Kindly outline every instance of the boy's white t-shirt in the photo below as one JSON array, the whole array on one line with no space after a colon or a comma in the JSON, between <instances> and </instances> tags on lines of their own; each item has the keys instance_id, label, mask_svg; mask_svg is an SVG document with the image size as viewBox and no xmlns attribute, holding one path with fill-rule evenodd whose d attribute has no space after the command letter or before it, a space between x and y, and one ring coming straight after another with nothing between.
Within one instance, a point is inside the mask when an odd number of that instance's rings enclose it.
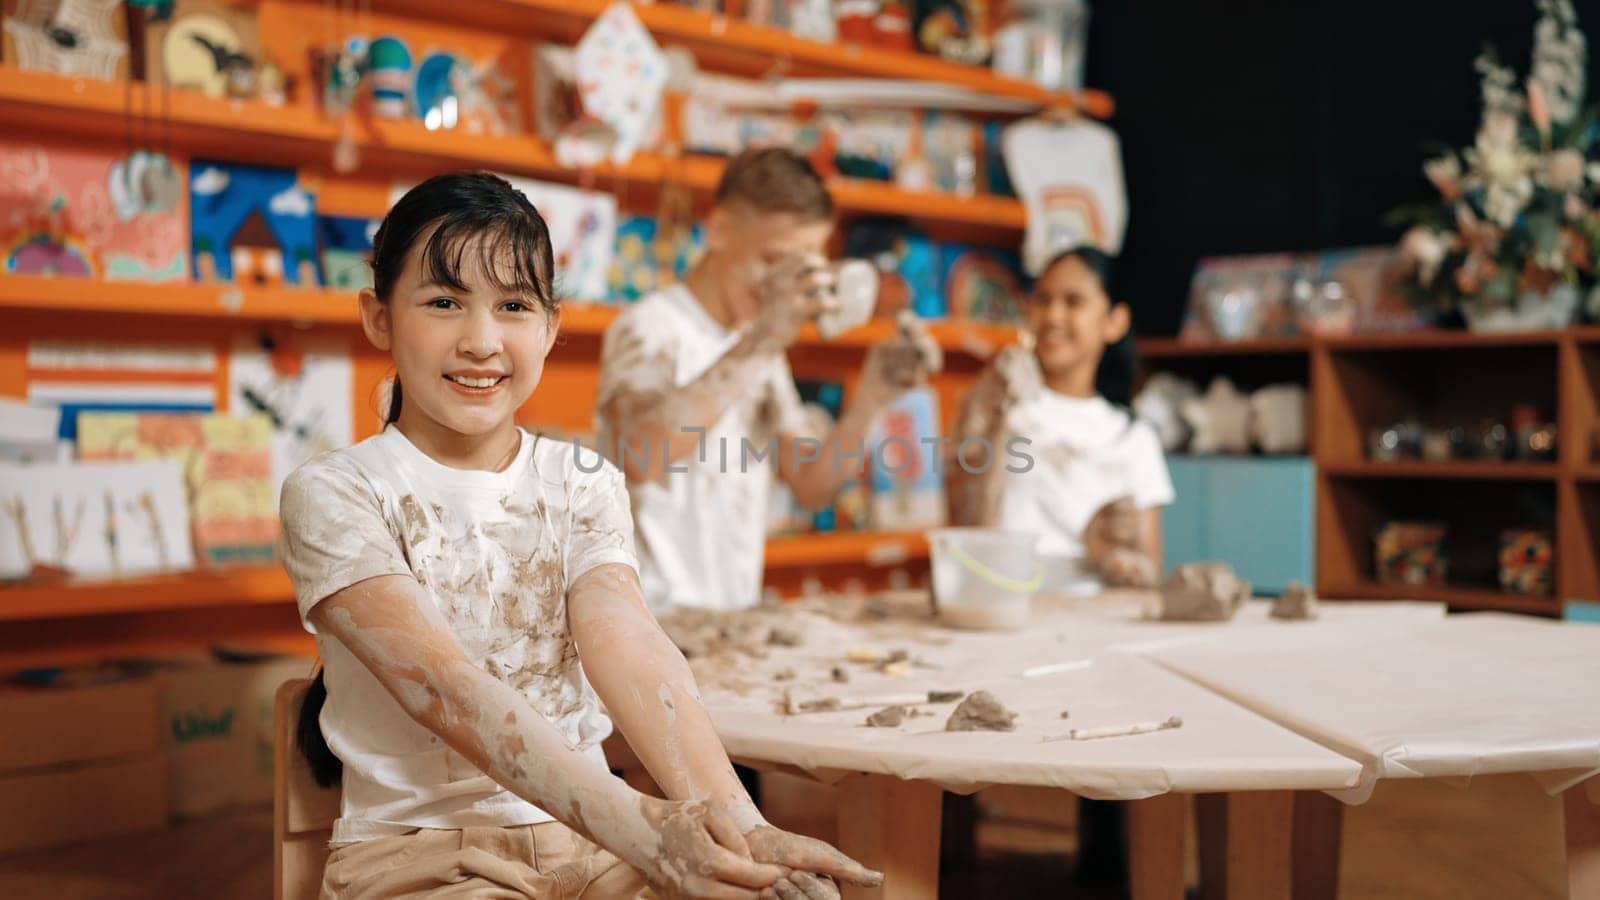
<instances>
[{"instance_id":1,"label":"boy's white t-shirt","mask_svg":"<svg viewBox=\"0 0 1600 900\"><path fill-rule=\"evenodd\" d=\"M457 470L435 462L393 427L356 445L317 456L292 473L282 489L280 552L295 589L302 621L323 598L363 580L384 575L410 575L429 594L470 660L518 691L575 746L604 767L601 743L612 728L582 670L567 622L567 590L576 579L603 563L636 566L622 474L595 453L522 432L519 452L504 471ZM403 833L419 827L512 826L550 821L554 817L506 790L408 716L368 669L335 636L316 634L329 693L319 721L328 745L344 764L341 817L336 821L332 840L338 844Z\"/></svg>"},{"instance_id":2,"label":"boy's white t-shirt","mask_svg":"<svg viewBox=\"0 0 1600 900\"><path fill-rule=\"evenodd\" d=\"M1129 496L1141 510L1164 506L1174 501L1175 494L1157 434L1150 425L1131 416L1102 397L1076 398L1043 388L1038 395L1015 405L1006 415L1009 434L1029 439L1030 444L1017 449L1033 460L1031 468L1013 458L1006 459L1011 468L1028 468L1021 472L1004 472L998 527L1038 535L1037 551L1045 563L1046 582L1043 590L1072 595L1095 594L1102 588L1099 579L1084 563L1083 533L1090 520L1105 504Z\"/></svg>"},{"instance_id":3,"label":"boy's white t-shirt","mask_svg":"<svg viewBox=\"0 0 1600 900\"><path fill-rule=\"evenodd\" d=\"M703 449L672 463L668 471L661 446L648 447L648 472L662 477L629 482L643 593L653 611L678 606L719 609L749 608L760 602L769 497L774 476L777 440L813 436L785 355L773 352L756 379L741 386L741 394L704 436ZM738 342L738 336L715 321L685 286L676 283L627 307L604 334L596 424L602 435L619 435L616 424L603 419L606 406L620 392L670 391L692 383Z\"/></svg>"}]
</instances>

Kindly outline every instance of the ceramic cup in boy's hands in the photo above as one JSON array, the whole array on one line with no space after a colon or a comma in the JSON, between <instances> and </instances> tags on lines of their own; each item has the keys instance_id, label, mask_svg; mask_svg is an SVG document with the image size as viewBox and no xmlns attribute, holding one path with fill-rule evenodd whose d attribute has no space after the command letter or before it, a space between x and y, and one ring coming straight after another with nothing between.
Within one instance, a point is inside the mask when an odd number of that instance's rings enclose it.
<instances>
[{"instance_id":1,"label":"ceramic cup in boy's hands","mask_svg":"<svg viewBox=\"0 0 1600 900\"><path fill-rule=\"evenodd\" d=\"M763 350L784 350L794 342L805 323L834 308L837 302L834 271L820 255L808 254L785 257L772 264L758 286L759 310L750 327L750 335Z\"/></svg>"},{"instance_id":2,"label":"ceramic cup in boy's hands","mask_svg":"<svg viewBox=\"0 0 1600 900\"><path fill-rule=\"evenodd\" d=\"M839 892L835 880L863 887L877 887L884 882L880 872L868 869L825 842L780 830L770 825L761 825L746 832L743 836L755 861L783 866L792 871L761 893L763 897L781 900L838 900Z\"/></svg>"},{"instance_id":3,"label":"ceramic cup in boy's hands","mask_svg":"<svg viewBox=\"0 0 1600 900\"><path fill-rule=\"evenodd\" d=\"M715 804L673 801L642 795L640 808L647 826L657 835L653 848L634 848L636 852L618 854L640 871L652 888L664 897L721 898L728 900L751 900L790 872L780 865L751 859L751 848L728 812Z\"/></svg>"}]
</instances>

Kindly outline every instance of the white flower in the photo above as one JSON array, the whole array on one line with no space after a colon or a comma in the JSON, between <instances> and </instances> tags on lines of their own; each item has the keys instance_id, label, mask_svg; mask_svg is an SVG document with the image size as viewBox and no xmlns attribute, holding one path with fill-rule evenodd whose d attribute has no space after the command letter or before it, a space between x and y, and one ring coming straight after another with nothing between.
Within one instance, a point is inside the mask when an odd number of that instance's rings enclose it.
<instances>
[{"instance_id":1,"label":"white flower","mask_svg":"<svg viewBox=\"0 0 1600 900\"><path fill-rule=\"evenodd\" d=\"M1517 217L1526 206L1533 194L1533 183L1530 177L1524 176L1518 181L1509 184L1491 185L1486 189L1484 202L1485 214L1492 222L1505 228L1511 228L1515 223Z\"/></svg>"},{"instance_id":2,"label":"white flower","mask_svg":"<svg viewBox=\"0 0 1600 900\"><path fill-rule=\"evenodd\" d=\"M1585 160L1581 153L1572 149L1563 149L1552 152L1545 157L1542 171L1540 175L1540 184L1558 193L1569 193L1581 190L1585 176Z\"/></svg>"},{"instance_id":3,"label":"white flower","mask_svg":"<svg viewBox=\"0 0 1600 900\"><path fill-rule=\"evenodd\" d=\"M1449 233L1437 233L1423 225L1417 225L1408 230L1402 237L1398 248L1401 255L1415 265L1419 282L1425 287L1431 285L1443 262L1449 247L1455 236Z\"/></svg>"},{"instance_id":4,"label":"white flower","mask_svg":"<svg viewBox=\"0 0 1600 900\"><path fill-rule=\"evenodd\" d=\"M1585 87L1587 53L1585 36L1577 25L1576 16L1570 0L1539 0L1538 6L1542 14L1535 27L1535 38L1529 79L1537 84L1545 96L1551 120L1562 125L1572 121L1581 110Z\"/></svg>"}]
</instances>

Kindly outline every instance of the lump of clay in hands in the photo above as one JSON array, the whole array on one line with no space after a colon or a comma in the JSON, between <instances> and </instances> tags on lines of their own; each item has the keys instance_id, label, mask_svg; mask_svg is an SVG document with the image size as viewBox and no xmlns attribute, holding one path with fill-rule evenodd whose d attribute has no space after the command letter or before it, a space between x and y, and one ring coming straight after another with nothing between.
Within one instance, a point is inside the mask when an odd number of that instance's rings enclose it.
<instances>
[{"instance_id":1,"label":"lump of clay in hands","mask_svg":"<svg viewBox=\"0 0 1600 900\"><path fill-rule=\"evenodd\" d=\"M1225 621L1230 619L1251 596L1250 583L1239 578L1226 562L1188 563L1175 569L1162 589L1155 597L1157 609L1147 611L1147 617L1168 621Z\"/></svg>"},{"instance_id":2,"label":"lump of clay in hands","mask_svg":"<svg viewBox=\"0 0 1600 900\"><path fill-rule=\"evenodd\" d=\"M1159 583L1159 569L1144 549L1144 514L1128 496L1104 505L1092 518L1084 531L1085 556L1107 586L1153 588Z\"/></svg>"},{"instance_id":3,"label":"lump of clay in hands","mask_svg":"<svg viewBox=\"0 0 1600 900\"><path fill-rule=\"evenodd\" d=\"M945 727L945 731L1013 731L1017 714L1007 709L989 692L980 690L969 695L953 711Z\"/></svg>"},{"instance_id":4,"label":"lump of clay in hands","mask_svg":"<svg viewBox=\"0 0 1600 900\"><path fill-rule=\"evenodd\" d=\"M1302 621L1313 620L1318 617L1318 601L1312 590L1307 586L1297 582L1290 582L1282 594L1274 603L1270 613L1272 618L1291 621Z\"/></svg>"}]
</instances>

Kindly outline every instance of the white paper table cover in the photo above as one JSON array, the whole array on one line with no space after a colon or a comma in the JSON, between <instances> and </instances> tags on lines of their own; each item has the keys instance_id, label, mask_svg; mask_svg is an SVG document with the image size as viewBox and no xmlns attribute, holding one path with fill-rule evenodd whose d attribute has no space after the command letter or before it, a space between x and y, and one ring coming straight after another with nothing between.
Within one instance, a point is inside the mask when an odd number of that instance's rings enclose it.
<instances>
[{"instance_id":1,"label":"white paper table cover","mask_svg":"<svg viewBox=\"0 0 1600 900\"><path fill-rule=\"evenodd\" d=\"M1351 621L1311 629L1246 633L1226 642L1189 642L1151 651L1149 657L1203 686L1363 764L1362 784L1340 797L1352 803L1366 800L1378 778L1455 777L1514 772L1536 773L1553 793L1600 772L1600 628L1497 613L1476 613L1382 628Z\"/></svg>"}]
</instances>

